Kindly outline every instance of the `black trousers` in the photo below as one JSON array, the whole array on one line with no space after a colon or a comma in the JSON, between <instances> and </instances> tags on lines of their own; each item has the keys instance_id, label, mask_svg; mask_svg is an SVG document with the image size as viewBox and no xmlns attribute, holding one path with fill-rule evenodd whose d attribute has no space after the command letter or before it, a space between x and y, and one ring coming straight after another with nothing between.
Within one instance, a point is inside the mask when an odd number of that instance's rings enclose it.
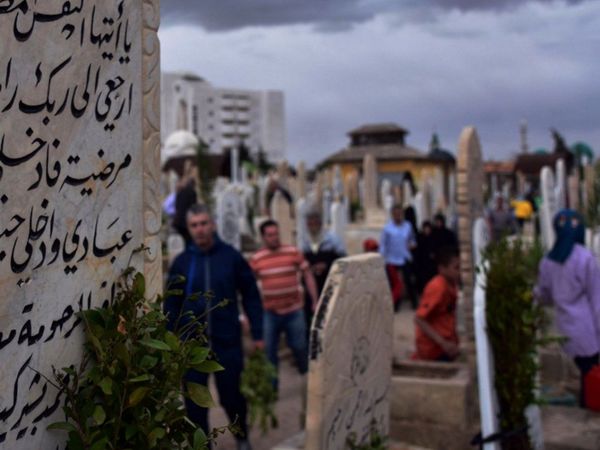
<instances>
[{"instance_id":1,"label":"black trousers","mask_svg":"<svg viewBox=\"0 0 600 450\"><path fill-rule=\"evenodd\" d=\"M247 418L247 406L246 401L240 391L240 378L243 368L243 351L240 343L227 347L212 348L216 354L218 361L225 369L214 374L219 398L219 402L226 412L230 423L235 423L240 427L242 434L238 439L247 439L248 435ZM201 427L206 434L210 433L208 417L208 409L200 407L186 397L185 403L189 419ZM184 381L207 385L208 379L208 374L198 372L194 370L189 370L186 375Z\"/></svg>"},{"instance_id":2,"label":"black trousers","mask_svg":"<svg viewBox=\"0 0 600 450\"><path fill-rule=\"evenodd\" d=\"M599 364L600 353L595 354L590 356L578 356L574 358L575 363L578 367L580 371L581 375L580 388L580 407L584 408L586 407L585 400L585 378L587 374L594 366Z\"/></svg>"}]
</instances>

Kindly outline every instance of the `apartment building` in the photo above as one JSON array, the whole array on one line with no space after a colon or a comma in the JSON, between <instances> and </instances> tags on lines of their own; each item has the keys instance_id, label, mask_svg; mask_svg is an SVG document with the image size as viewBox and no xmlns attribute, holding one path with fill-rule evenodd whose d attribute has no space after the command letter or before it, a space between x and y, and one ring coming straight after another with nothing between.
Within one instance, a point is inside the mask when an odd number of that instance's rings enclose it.
<instances>
[{"instance_id":1,"label":"apartment building","mask_svg":"<svg viewBox=\"0 0 600 450\"><path fill-rule=\"evenodd\" d=\"M199 76L188 73L163 73L161 81L161 130L163 143L170 134L178 130L187 130L200 137L209 145L212 153L220 154L243 142L255 153L262 149L271 161L284 160L286 142L284 100L283 92L272 90L259 91L229 88L217 88Z\"/></svg>"}]
</instances>

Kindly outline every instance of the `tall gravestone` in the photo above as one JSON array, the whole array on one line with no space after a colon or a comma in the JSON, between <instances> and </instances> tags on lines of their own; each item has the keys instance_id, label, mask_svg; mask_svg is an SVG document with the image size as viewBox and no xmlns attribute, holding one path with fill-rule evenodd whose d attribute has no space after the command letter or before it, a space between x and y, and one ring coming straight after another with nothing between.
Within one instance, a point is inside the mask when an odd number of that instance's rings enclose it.
<instances>
[{"instance_id":1,"label":"tall gravestone","mask_svg":"<svg viewBox=\"0 0 600 450\"><path fill-rule=\"evenodd\" d=\"M389 397L391 378L393 335L393 320L392 301L387 283L383 261L378 254L364 254L336 261L329 275L312 324L309 351L308 397L306 425L306 450L335 450L347 448L347 440L354 434L355 444L363 445L367 443L372 429L382 436L388 435L390 406Z\"/></svg>"},{"instance_id":2,"label":"tall gravestone","mask_svg":"<svg viewBox=\"0 0 600 450\"><path fill-rule=\"evenodd\" d=\"M217 195L217 205L216 218L218 234L222 240L239 250L241 249L241 226L240 219L244 219L244 208L241 197L235 190L235 186L230 186Z\"/></svg>"},{"instance_id":3,"label":"tall gravestone","mask_svg":"<svg viewBox=\"0 0 600 450\"><path fill-rule=\"evenodd\" d=\"M345 230L347 223L347 211L343 203L338 201L334 201L331 205L331 224L330 229L340 240L344 241L345 235Z\"/></svg>"},{"instance_id":4,"label":"tall gravestone","mask_svg":"<svg viewBox=\"0 0 600 450\"><path fill-rule=\"evenodd\" d=\"M297 227L296 228L296 246L301 249L307 237L308 230L306 224L306 217L309 211L309 203L305 198L301 197L296 202L295 206Z\"/></svg>"},{"instance_id":5,"label":"tall gravestone","mask_svg":"<svg viewBox=\"0 0 600 450\"><path fill-rule=\"evenodd\" d=\"M556 194L557 191L555 186L554 177L551 169L547 165L541 169L540 181L541 185L540 187L542 198L542 204L540 210L540 221L542 240L545 248L548 250L553 246L555 239L555 234L553 226L553 220L554 216L558 210L558 204Z\"/></svg>"},{"instance_id":6,"label":"tall gravestone","mask_svg":"<svg viewBox=\"0 0 600 450\"><path fill-rule=\"evenodd\" d=\"M567 178L565 161L561 158L556 161L555 170L555 194L557 206L558 209L566 208L567 204L566 198L567 194Z\"/></svg>"},{"instance_id":7,"label":"tall gravestone","mask_svg":"<svg viewBox=\"0 0 600 450\"><path fill-rule=\"evenodd\" d=\"M307 195L307 190L306 167L304 161L299 161L297 168L297 187L296 198L305 198Z\"/></svg>"},{"instance_id":8,"label":"tall gravestone","mask_svg":"<svg viewBox=\"0 0 600 450\"><path fill-rule=\"evenodd\" d=\"M291 205L288 202L278 190L274 195L271 205L271 218L279 224L280 238L283 245L293 245L296 243L295 234L295 224L292 215Z\"/></svg>"},{"instance_id":9,"label":"tall gravestone","mask_svg":"<svg viewBox=\"0 0 600 450\"><path fill-rule=\"evenodd\" d=\"M475 277L475 266L473 258L473 248L472 239L474 222L483 215L483 185L484 175L481 148L477 132L474 127L466 127L462 132L459 139L457 163L457 199L458 225L461 262L461 277L463 285L466 339L468 357L474 356L473 300Z\"/></svg>"},{"instance_id":10,"label":"tall gravestone","mask_svg":"<svg viewBox=\"0 0 600 450\"><path fill-rule=\"evenodd\" d=\"M46 431L47 424L63 419L62 401L56 389L41 374L51 377L53 365L58 368L81 363L83 335L79 311L107 303L114 295L117 276L128 266L133 250L143 244L150 249L133 257L133 264L145 273L150 296L160 292L162 284L160 238L161 215L160 198L160 67L158 38L159 0L128 2L115 0L0 2L0 275L0 448L19 450L64 448L65 432Z\"/></svg>"},{"instance_id":11,"label":"tall gravestone","mask_svg":"<svg viewBox=\"0 0 600 450\"><path fill-rule=\"evenodd\" d=\"M372 210L377 208L377 189L378 183L377 164L375 158L372 154L368 154L364 157L363 164L363 196L364 194L363 203L363 207L367 213Z\"/></svg>"}]
</instances>

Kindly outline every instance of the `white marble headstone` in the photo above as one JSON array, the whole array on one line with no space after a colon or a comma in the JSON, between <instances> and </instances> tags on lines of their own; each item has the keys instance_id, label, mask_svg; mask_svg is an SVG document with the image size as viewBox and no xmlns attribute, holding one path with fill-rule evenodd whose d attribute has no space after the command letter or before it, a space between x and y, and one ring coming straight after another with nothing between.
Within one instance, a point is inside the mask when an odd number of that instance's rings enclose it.
<instances>
[{"instance_id":1,"label":"white marble headstone","mask_svg":"<svg viewBox=\"0 0 600 450\"><path fill-rule=\"evenodd\" d=\"M133 250L143 244L150 250L133 258L134 266L145 273L149 297L162 290L162 263L159 233L161 225L160 186L160 69L158 37L159 11L158 0L127 2L115 0L91 0L83 1L0 1L0 293L0 449L18 450L64 448L65 432L45 430L49 423L63 420L62 400L53 386L33 370L51 378L52 367L79 366L83 347L83 331L77 312L109 302L119 275L128 266Z\"/></svg>"},{"instance_id":2,"label":"white marble headstone","mask_svg":"<svg viewBox=\"0 0 600 450\"><path fill-rule=\"evenodd\" d=\"M566 208L567 204L566 199L567 179L565 162L562 158L557 160L555 170L555 194L557 211L561 209Z\"/></svg>"},{"instance_id":3,"label":"white marble headstone","mask_svg":"<svg viewBox=\"0 0 600 450\"><path fill-rule=\"evenodd\" d=\"M338 201L334 201L331 206L331 231L343 241L344 240L346 224L347 224L346 209L344 206L344 204Z\"/></svg>"},{"instance_id":4,"label":"white marble headstone","mask_svg":"<svg viewBox=\"0 0 600 450\"><path fill-rule=\"evenodd\" d=\"M558 211L558 203L556 197L556 192L557 192L554 181L554 177L551 169L547 166L542 168L540 179L541 186L540 187L542 198L542 204L540 210L540 222L542 238L545 249L550 249L554 244L555 238L555 234L553 226L553 221L554 217Z\"/></svg>"},{"instance_id":5,"label":"white marble headstone","mask_svg":"<svg viewBox=\"0 0 600 450\"><path fill-rule=\"evenodd\" d=\"M217 230L221 239L225 242L240 250L241 246L241 241L240 218L243 214L243 209L242 200L240 196L232 186L228 188L217 196L216 213Z\"/></svg>"}]
</instances>

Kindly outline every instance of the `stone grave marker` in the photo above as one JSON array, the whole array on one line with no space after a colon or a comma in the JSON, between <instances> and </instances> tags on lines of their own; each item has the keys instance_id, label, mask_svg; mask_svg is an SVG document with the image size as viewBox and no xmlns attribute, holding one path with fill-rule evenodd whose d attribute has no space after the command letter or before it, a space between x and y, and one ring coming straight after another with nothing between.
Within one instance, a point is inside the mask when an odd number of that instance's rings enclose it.
<instances>
[{"instance_id":1,"label":"stone grave marker","mask_svg":"<svg viewBox=\"0 0 600 450\"><path fill-rule=\"evenodd\" d=\"M377 166L375 158L372 154L368 154L364 157L363 164L363 206L366 212L377 208L377 191L378 181Z\"/></svg>"},{"instance_id":2,"label":"stone grave marker","mask_svg":"<svg viewBox=\"0 0 600 450\"><path fill-rule=\"evenodd\" d=\"M297 185L296 198L305 198L307 195L307 188L306 167L304 161L299 161L297 168Z\"/></svg>"},{"instance_id":3,"label":"stone grave marker","mask_svg":"<svg viewBox=\"0 0 600 450\"><path fill-rule=\"evenodd\" d=\"M295 226L290 205L279 190L274 195L271 205L271 218L277 222L279 227L281 243L285 245L293 245L296 243L295 234Z\"/></svg>"},{"instance_id":4,"label":"stone grave marker","mask_svg":"<svg viewBox=\"0 0 600 450\"><path fill-rule=\"evenodd\" d=\"M240 218L244 218L243 211L244 209L240 195L236 191L233 185L231 186L217 196L216 209L216 216L217 230L219 235L222 240L239 250L241 249L241 241Z\"/></svg>"},{"instance_id":5,"label":"stone grave marker","mask_svg":"<svg viewBox=\"0 0 600 450\"><path fill-rule=\"evenodd\" d=\"M552 171L549 167L545 166L541 171L540 181L541 185L540 187L542 198L542 204L540 210L540 224L543 243L545 248L549 250L553 246L555 239L555 234L553 226L553 220L555 215L558 211L556 195L557 191L555 187L554 178Z\"/></svg>"},{"instance_id":6,"label":"stone grave marker","mask_svg":"<svg viewBox=\"0 0 600 450\"><path fill-rule=\"evenodd\" d=\"M555 193L557 209L558 210L566 208L567 204L566 198L567 192L566 193L567 185L567 179L565 161L561 158L556 161L555 172Z\"/></svg>"},{"instance_id":7,"label":"stone grave marker","mask_svg":"<svg viewBox=\"0 0 600 450\"><path fill-rule=\"evenodd\" d=\"M568 204L571 209L580 210L580 181L578 175L571 175L567 178L568 186L568 200L569 200Z\"/></svg>"},{"instance_id":8,"label":"stone grave marker","mask_svg":"<svg viewBox=\"0 0 600 450\"><path fill-rule=\"evenodd\" d=\"M56 389L42 375L52 377L52 367L79 366L83 348L83 330L77 312L106 303L114 296L116 279L130 263L145 274L149 298L162 290L160 175L160 67L158 38L159 4L157 0L130 2L89 0L84 2L2 2L0 9L0 287L0 448L15 450L64 448L65 432L45 430L49 423L63 420L62 401ZM132 256L133 251L143 244L150 250Z\"/></svg>"},{"instance_id":9,"label":"stone grave marker","mask_svg":"<svg viewBox=\"0 0 600 450\"><path fill-rule=\"evenodd\" d=\"M366 444L372 429L382 436L388 436L390 406L389 399L392 363L393 321L392 301L387 283L383 260L376 254L362 254L338 260L334 265L329 275L312 325L309 352L308 397L306 425L306 450L335 450L347 448L347 440L354 435L356 444Z\"/></svg>"},{"instance_id":10,"label":"stone grave marker","mask_svg":"<svg viewBox=\"0 0 600 450\"><path fill-rule=\"evenodd\" d=\"M344 242L345 230L347 222L347 216L346 218L347 211L343 203L338 201L334 201L331 206L331 225L330 229L336 236Z\"/></svg>"},{"instance_id":11,"label":"stone grave marker","mask_svg":"<svg viewBox=\"0 0 600 450\"><path fill-rule=\"evenodd\" d=\"M482 155L478 134L474 127L466 127L462 132L459 139L457 161L457 197L458 221L461 262L461 276L463 284L463 291L467 353L470 359L474 354L473 301L475 278L475 268L473 257L472 233L475 220L483 215L483 183L484 177ZM470 360L471 365L475 362Z\"/></svg>"},{"instance_id":12,"label":"stone grave marker","mask_svg":"<svg viewBox=\"0 0 600 450\"><path fill-rule=\"evenodd\" d=\"M296 230L296 246L301 249L304 241L305 241L308 232L306 224L306 216L309 210L309 204L305 198L299 198L296 202L296 221L297 225Z\"/></svg>"},{"instance_id":13,"label":"stone grave marker","mask_svg":"<svg viewBox=\"0 0 600 450\"><path fill-rule=\"evenodd\" d=\"M332 190L328 188L323 191L322 217L323 225L329 225L331 222L331 206L334 200Z\"/></svg>"}]
</instances>

